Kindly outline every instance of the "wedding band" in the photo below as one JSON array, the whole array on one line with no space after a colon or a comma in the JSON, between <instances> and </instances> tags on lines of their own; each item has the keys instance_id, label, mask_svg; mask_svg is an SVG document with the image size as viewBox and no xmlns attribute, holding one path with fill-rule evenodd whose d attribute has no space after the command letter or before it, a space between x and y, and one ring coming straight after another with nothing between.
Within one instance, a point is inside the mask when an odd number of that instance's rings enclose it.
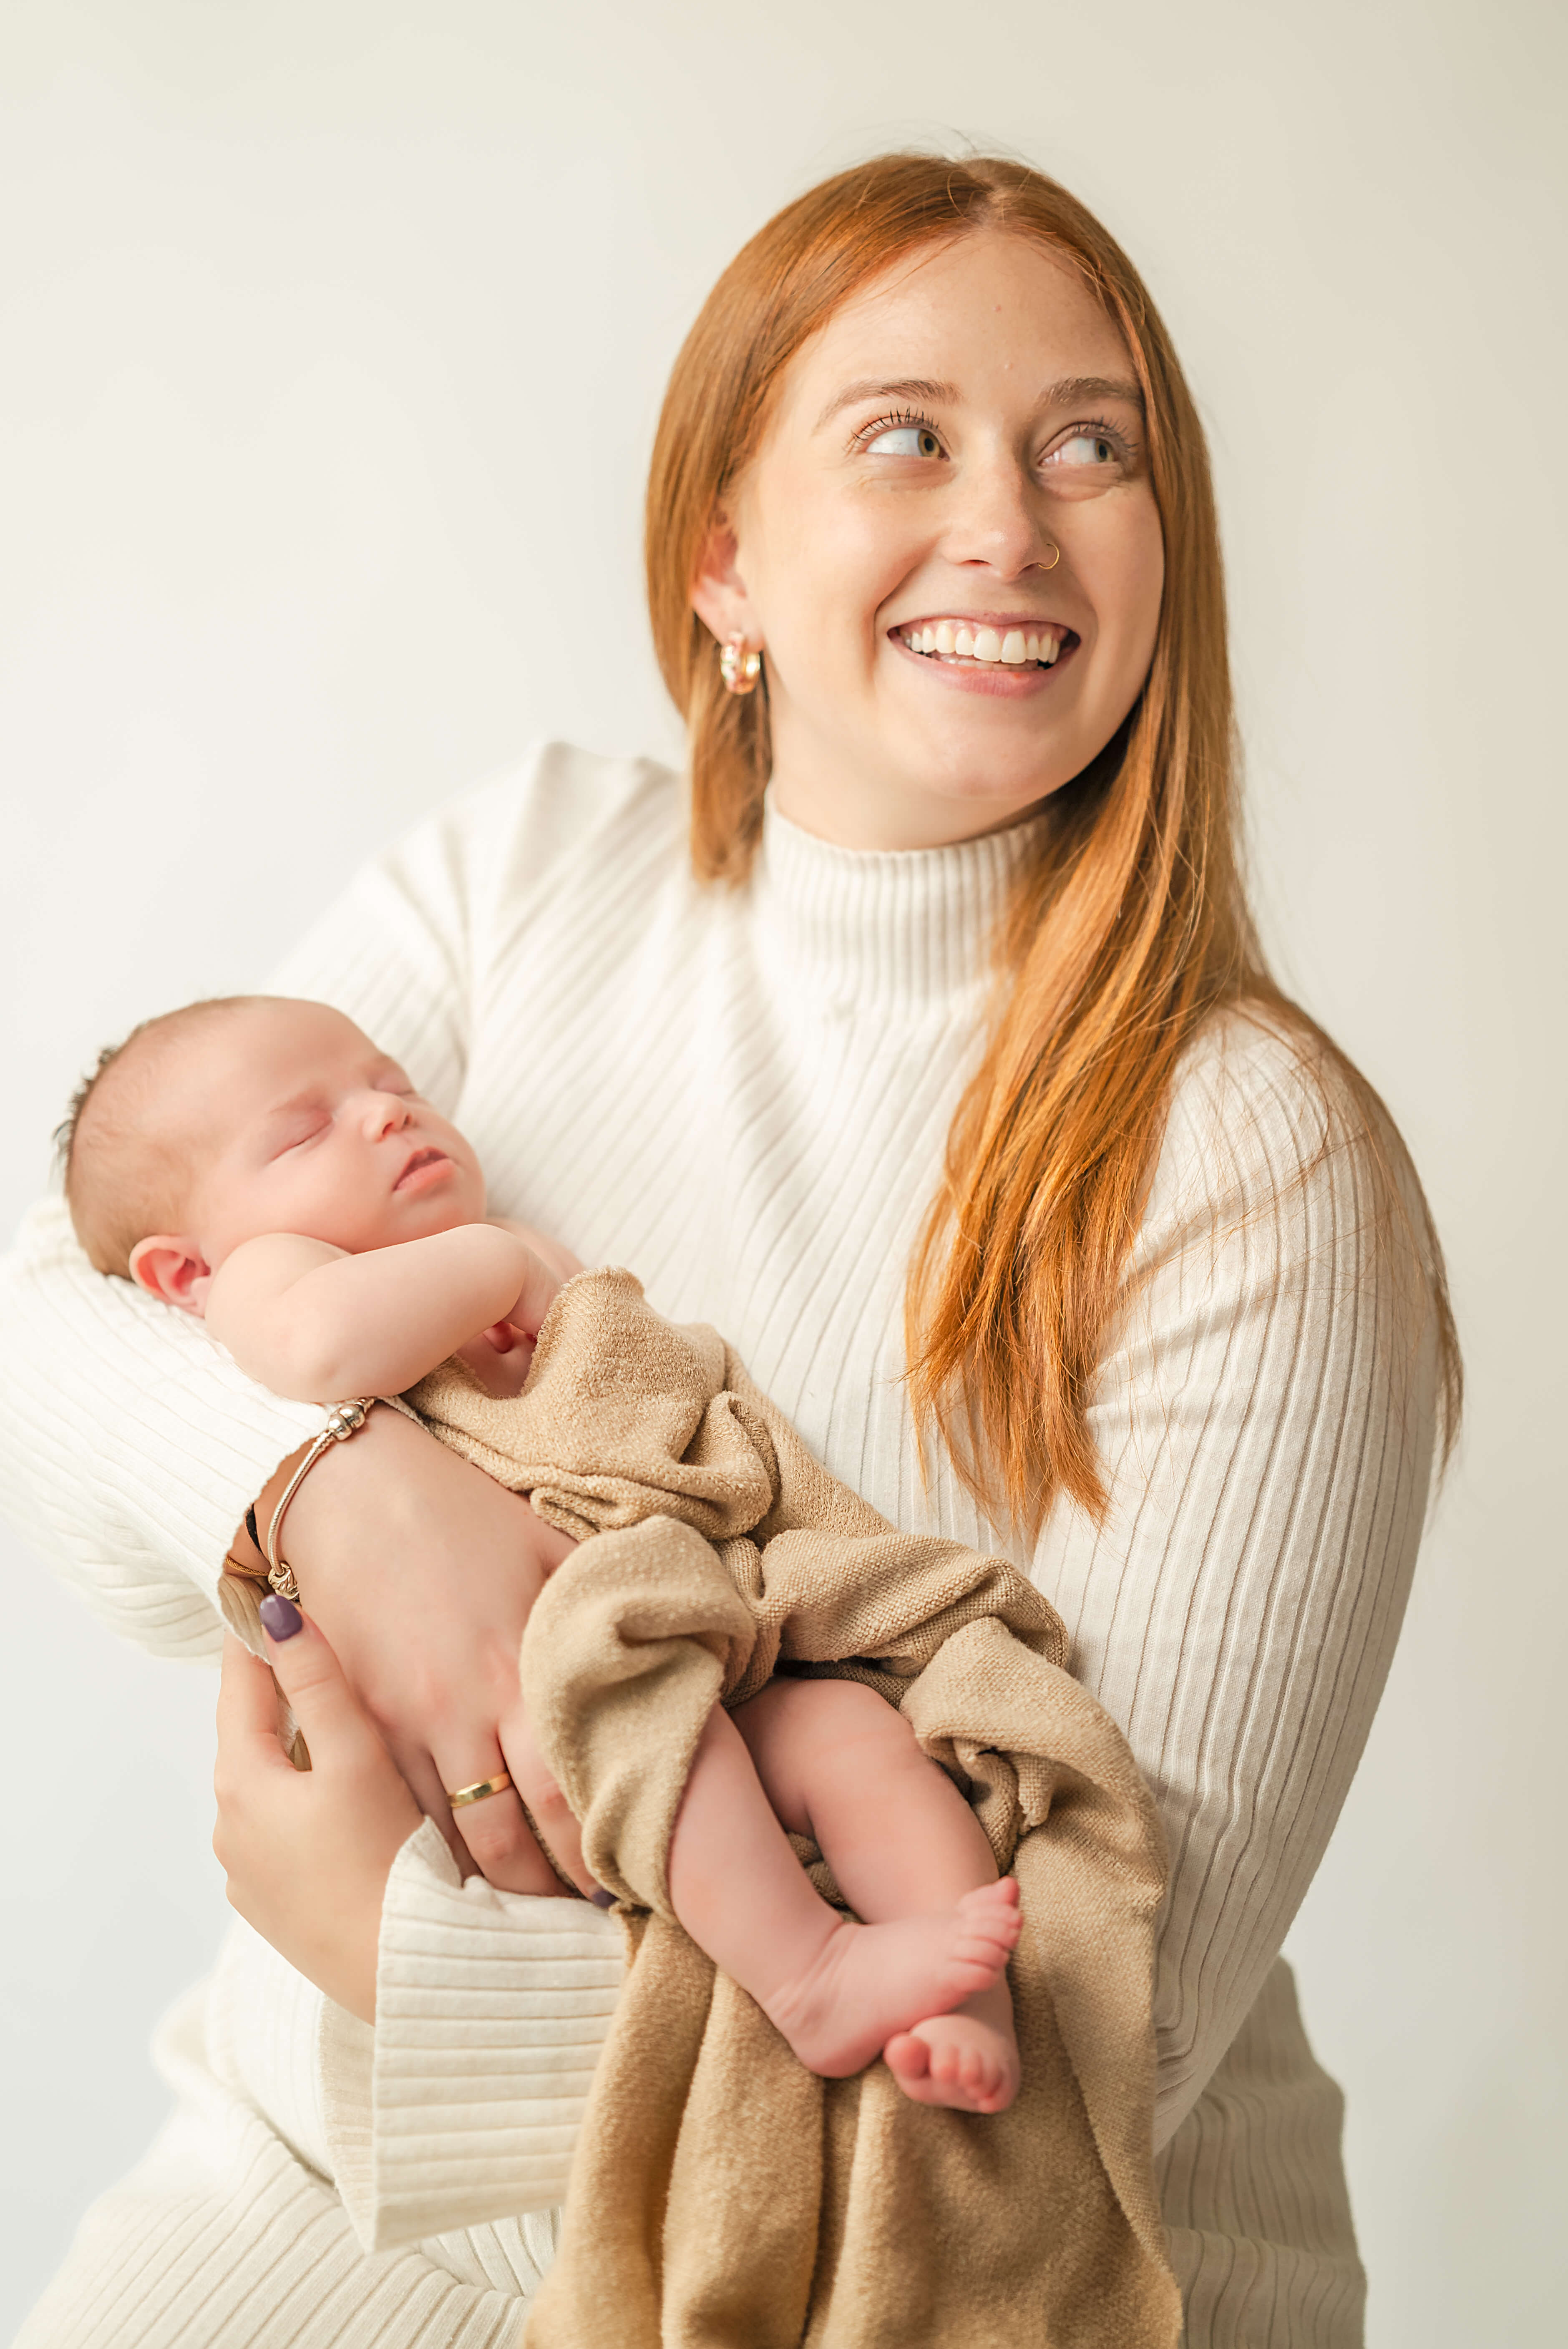
<instances>
[{"instance_id":1,"label":"wedding band","mask_svg":"<svg viewBox=\"0 0 1568 2349\"><path fill-rule=\"evenodd\" d=\"M455 1791L447 1790L447 1800L453 1810L488 1798L511 1787L513 1783L509 1773L503 1769L496 1775Z\"/></svg>"}]
</instances>

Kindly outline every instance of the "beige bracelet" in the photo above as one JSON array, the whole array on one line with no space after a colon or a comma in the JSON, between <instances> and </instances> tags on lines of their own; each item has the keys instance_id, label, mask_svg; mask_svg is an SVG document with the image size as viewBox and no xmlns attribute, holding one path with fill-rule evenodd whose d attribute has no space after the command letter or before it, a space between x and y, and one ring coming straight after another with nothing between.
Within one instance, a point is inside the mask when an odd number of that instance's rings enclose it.
<instances>
[{"instance_id":1,"label":"beige bracelet","mask_svg":"<svg viewBox=\"0 0 1568 2349\"><path fill-rule=\"evenodd\" d=\"M348 1440L363 1427L372 1408L380 1398L369 1395L334 1406L324 1427L304 1456L286 1486L273 1515L264 1545L268 1584L273 1592L297 1603L301 1595L293 1570L278 1555L278 1539L284 1515L308 1473L330 1446Z\"/></svg>"}]
</instances>

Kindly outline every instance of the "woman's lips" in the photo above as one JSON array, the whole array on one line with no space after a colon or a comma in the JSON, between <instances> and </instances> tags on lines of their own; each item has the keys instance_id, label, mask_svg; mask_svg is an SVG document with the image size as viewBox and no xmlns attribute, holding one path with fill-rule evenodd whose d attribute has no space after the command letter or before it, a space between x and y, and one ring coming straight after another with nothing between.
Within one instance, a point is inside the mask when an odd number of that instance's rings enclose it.
<instances>
[{"instance_id":1,"label":"woman's lips","mask_svg":"<svg viewBox=\"0 0 1568 2349\"><path fill-rule=\"evenodd\" d=\"M428 1147L413 1154L394 1188L395 1192L406 1194L421 1192L447 1177L451 1171L453 1163L446 1153L433 1147Z\"/></svg>"},{"instance_id":2,"label":"woman's lips","mask_svg":"<svg viewBox=\"0 0 1568 2349\"><path fill-rule=\"evenodd\" d=\"M1036 664L1019 666L913 650L898 629L889 631L889 641L900 655L951 688L998 698L1024 698L1049 690L1062 668L1068 667L1081 641L1075 632L1068 632L1053 662L1049 666Z\"/></svg>"}]
</instances>

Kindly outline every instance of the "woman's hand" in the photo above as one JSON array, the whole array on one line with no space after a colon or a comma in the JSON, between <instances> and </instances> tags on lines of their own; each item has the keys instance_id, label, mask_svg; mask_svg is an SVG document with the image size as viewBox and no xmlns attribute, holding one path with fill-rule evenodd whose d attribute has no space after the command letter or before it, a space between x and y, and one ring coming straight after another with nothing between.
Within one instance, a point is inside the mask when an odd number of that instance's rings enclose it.
<instances>
[{"instance_id":1,"label":"woman's hand","mask_svg":"<svg viewBox=\"0 0 1568 2349\"><path fill-rule=\"evenodd\" d=\"M445 1795L508 1771L525 1794L573 1881L590 1890L577 1842L527 1733L517 1675L523 1626L543 1580L574 1546L536 1516L530 1506L397 1412L377 1409L352 1441L332 1446L306 1477L288 1511L284 1552L314 1619L420 1806L442 1828L461 1866L477 1868L500 1889L557 1895L562 1888L530 1829L517 1794L509 1790L451 1812ZM542 1293L583 1269L568 1249L529 1226L505 1224L542 1265ZM256 1504L260 1525L266 1527L296 1462L282 1465Z\"/></svg>"},{"instance_id":2,"label":"woman's hand","mask_svg":"<svg viewBox=\"0 0 1568 2349\"><path fill-rule=\"evenodd\" d=\"M451 1812L445 1795L507 1771L526 1789L540 1771L526 1728L518 1680L520 1647L528 1613L545 1577L573 1547L515 1496L397 1413L381 1408L352 1440L332 1447L306 1477L289 1510L284 1548L312 1616L418 1804L443 1828L461 1861L469 1858L499 1888L557 1895L562 1888L531 1832L516 1793L509 1790ZM271 1486L257 1505L263 1526L277 1496Z\"/></svg>"},{"instance_id":3,"label":"woman's hand","mask_svg":"<svg viewBox=\"0 0 1568 2349\"><path fill-rule=\"evenodd\" d=\"M380 1916L387 1881L396 1854L420 1822L420 1810L367 1714L355 1698L328 1644L285 1599L264 1600L273 1666L305 1737L313 1767L295 1771L278 1736L278 1707L272 1672L232 1636L225 1642L218 1711L218 1757L213 1781L219 1813L212 1847L226 1875L229 1902L287 1960L340 2005L373 2023Z\"/></svg>"}]
</instances>

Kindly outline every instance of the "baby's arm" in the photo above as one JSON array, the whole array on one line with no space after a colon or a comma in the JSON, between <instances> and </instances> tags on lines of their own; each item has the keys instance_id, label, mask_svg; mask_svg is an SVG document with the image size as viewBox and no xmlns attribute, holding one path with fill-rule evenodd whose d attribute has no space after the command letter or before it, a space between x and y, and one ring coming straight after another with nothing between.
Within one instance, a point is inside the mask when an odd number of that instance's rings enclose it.
<instances>
[{"instance_id":1,"label":"baby's arm","mask_svg":"<svg viewBox=\"0 0 1568 2349\"><path fill-rule=\"evenodd\" d=\"M205 1319L244 1372L280 1395L325 1403L368 1393L396 1393L415 1383L477 1332L504 1321L535 1333L561 1283L534 1251L512 1233L492 1224L477 1223L356 1256L298 1235L270 1235L243 1243L224 1260L208 1291Z\"/></svg>"}]
</instances>

